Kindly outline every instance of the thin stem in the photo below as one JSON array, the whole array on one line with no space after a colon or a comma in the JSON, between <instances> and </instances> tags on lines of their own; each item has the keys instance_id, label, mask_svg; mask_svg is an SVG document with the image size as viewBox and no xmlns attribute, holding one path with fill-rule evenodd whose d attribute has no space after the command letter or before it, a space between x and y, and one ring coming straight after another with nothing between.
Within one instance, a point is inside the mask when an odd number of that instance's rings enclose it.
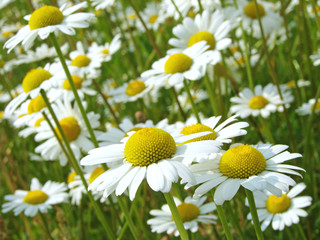
<instances>
[{"instance_id":1,"label":"thin stem","mask_svg":"<svg viewBox=\"0 0 320 240\"><path fill-rule=\"evenodd\" d=\"M224 211L222 207L222 205L216 205L216 209L218 214L219 219L223 227L225 235L226 235L227 240L232 240L233 238L227 222L226 217ZM214 193L215 192L211 191L212 196L214 199Z\"/></svg>"},{"instance_id":2,"label":"thin stem","mask_svg":"<svg viewBox=\"0 0 320 240\"><path fill-rule=\"evenodd\" d=\"M174 96L174 98L178 106L179 111L181 116L182 116L183 120L186 121L187 119L186 115L183 110L180 102L178 98L177 92L176 91L174 87L172 87L171 90Z\"/></svg>"},{"instance_id":3,"label":"thin stem","mask_svg":"<svg viewBox=\"0 0 320 240\"><path fill-rule=\"evenodd\" d=\"M189 239L187 231L185 229L182 221L175 203L173 197L170 192L168 193L163 193L166 200L170 209L173 219L176 225L179 232L180 236L182 240L187 240Z\"/></svg>"},{"instance_id":4,"label":"thin stem","mask_svg":"<svg viewBox=\"0 0 320 240\"><path fill-rule=\"evenodd\" d=\"M62 53L58 43L55 35L53 34L55 33L51 33L50 36L52 42L59 58L66 75L70 85L76 101L86 126L91 138L91 140L96 148L98 147L98 143L95 136L94 132L91 126L86 113L82 104L82 102L79 96L76 88L72 79L72 77L69 70L64 57Z\"/></svg>"},{"instance_id":5,"label":"thin stem","mask_svg":"<svg viewBox=\"0 0 320 240\"><path fill-rule=\"evenodd\" d=\"M201 122L198 111L192 97L188 84L186 79L183 81L185 89L187 93L189 99L191 103L192 109L196 117L198 123L202 123Z\"/></svg>"},{"instance_id":6,"label":"thin stem","mask_svg":"<svg viewBox=\"0 0 320 240\"><path fill-rule=\"evenodd\" d=\"M303 240L307 240L307 238L306 237L303 229L300 222L297 224L297 226L298 230Z\"/></svg>"},{"instance_id":7,"label":"thin stem","mask_svg":"<svg viewBox=\"0 0 320 240\"><path fill-rule=\"evenodd\" d=\"M209 97L211 107L212 107L213 114L217 116L218 114L218 109L215 98L214 95L215 97L215 91L212 90L214 89L212 89L210 80L208 74L205 74L204 79L204 80Z\"/></svg>"},{"instance_id":8,"label":"thin stem","mask_svg":"<svg viewBox=\"0 0 320 240\"><path fill-rule=\"evenodd\" d=\"M234 214L230 201L226 201L226 205L229 210L231 220L232 224L232 225L236 227L239 233L240 237L241 240L245 240L247 238L244 235L242 230L239 224L239 222L237 218L237 216L238 215Z\"/></svg>"},{"instance_id":9,"label":"thin stem","mask_svg":"<svg viewBox=\"0 0 320 240\"><path fill-rule=\"evenodd\" d=\"M316 21L318 28L319 31L320 29L320 21L317 9L316 0L312 0L311 3L312 1L312 7Z\"/></svg>"},{"instance_id":10,"label":"thin stem","mask_svg":"<svg viewBox=\"0 0 320 240\"><path fill-rule=\"evenodd\" d=\"M262 129L265 134L267 139L268 139L269 143L270 143L274 144L275 142L275 141L273 137L272 133L269 127L268 123L265 118L264 118L260 116L259 115L259 120L263 128L264 129Z\"/></svg>"},{"instance_id":11,"label":"thin stem","mask_svg":"<svg viewBox=\"0 0 320 240\"><path fill-rule=\"evenodd\" d=\"M45 227L46 233L47 235L50 240L54 240L52 236L51 235L48 225L48 223L45 216L39 211L39 214L43 223L44 229Z\"/></svg>"},{"instance_id":12,"label":"thin stem","mask_svg":"<svg viewBox=\"0 0 320 240\"><path fill-rule=\"evenodd\" d=\"M175 9L179 15L179 21L182 21L183 19L183 17L179 9L175 3L175 1L173 0L171 0L172 4L174 5Z\"/></svg>"},{"instance_id":13,"label":"thin stem","mask_svg":"<svg viewBox=\"0 0 320 240\"><path fill-rule=\"evenodd\" d=\"M200 13L202 13L203 9L201 2L201 0L198 0L198 2Z\"/></svg>"},{"instance_id":14,"label":"thin stem","mask_svg":"<svg viewBox=\"0 0 320 240\"><path fill-rule=\"evenodd\" d=\"M254 199L253 193L249 190L245 189L245 190L247 197L252 218L254 225L255 230L257 237L258 240L262 240L264 239L261 228L257 212L256 205Z\"/></svg>"}]
</instances>

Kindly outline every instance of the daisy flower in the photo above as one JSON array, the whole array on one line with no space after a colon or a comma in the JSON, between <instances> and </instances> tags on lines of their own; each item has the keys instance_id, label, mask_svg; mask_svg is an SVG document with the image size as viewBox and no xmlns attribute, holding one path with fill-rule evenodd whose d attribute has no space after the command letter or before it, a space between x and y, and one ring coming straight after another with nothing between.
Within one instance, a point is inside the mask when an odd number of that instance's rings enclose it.
<instances>
[{"instance_id":1,"label":"daisy flower","mask_svg":"<svg viewBox=\"0 0 320 240\"><path fill-rule=\"evenodd\" d=\"M16 190L13 195L7 195L3 198L9 202L2 204L2 212L7 213L13 209L14 215L19 215L22 211L27 216L34 217L39 211L42 213L46 213L48 209L51 209L53 205L61 203L67 201L68 195L65 191L68 189L65 183L60 183L56 182L48 181L42 186L37 178L33 178L31 182L30 191L20 190Z\"/></svg>"},{"instance_id":2,"label":"daisy flower","mask_svg":"<svg viewBox=\"0 0 320 240\"><path fill-rule=\"evenodd\" d=\"M52 106L61 126L72 149L77 160L81 158L81 153L80 148L87 152L94 147L93 143L89 140L90 138L89 132L87 130L85 123L79 110L76 104L73 107L70 102L66 100L63 102L58 100ZM38 134L34 137L37 142L41 141L45 141L35 148L35 153L40 153L43 158L47 160L54 160L59 159L61 167L67 165L67 158L61 148L54 134L49 126L47 122L42 122L41 125L37 129ZM90 111L87 115L91 125L93 129L97 128L100 124L98 120L100 116ZM58 130L56 129L59 137L61 137ZM56 127L53 121L52 120L52 124ZM100 132L95 132L98 134Z\"/></svg>"},{"instance_id":3,"label":"daisy flower","mask_svg":"<svg viewBox=\"0 0 320 240\"><path fill-rule=\"evenodd\" d=\"M310 81L307 81L303 79L299 79L297 82L297 84L299 88L303 87L310 86ZM290 81L284 84L289 88L296 88L296 82L293 80Z\"/></svg>"},{"instance_id":4,"label":"daisy flower","mask_svg":"<svg viewBox=\"0 0 320 240\"><path fill-rule=\"evenodd\" d=\"M112 165L110 169L103 173L90 184L89 190L104 191L103 195L105 198L114 192L119 196L128 188L130 200L134 200L137 189L138 189L142 181L146 178L148 184L154 191L169 192L173 182L177 182L180 176L186 182L194 183L194 177L186 166L181 163L185 156L206 154L218 151L218 144L213 141L208 141L196 142L177 146L177 139L175 139L167 132L159 128L147 127L130 134L128 138L123 139L122 144L114 144L89 151L89 155L81 160L81 165L92 165L104 163Z\"/></svg>"},{"instance_id":5,"label":"daisy flower","mask_svg":"<svg viewBox=\"0 0 320 240\"><path fill-rule=\"evenodd\" d=\"M316 11L315 13L313 7L311 3L307 4L306 9L307 7L307 12L308 12L310 17L313 18L315 18L316 13L319 17L320 15L320 1L318 0L319 1L315 1Z\"/></svg>"},{"instance_id":6,"label":"daisy flower","mask_svg":"<svg viewBox=\"0 0 320 240\"><path fill-rule=\"evenodd\" d=\"M210 14L206 9L202 14L197 14L194 20L188 17L183 20L183 24L180 24L173 28L173 34L178 38L171 38L168 43L176 48L167 51L170 53L178 51L179 52L184 50L185 48L190 47L197 43L201 41L205 41L209 46L208 50L212 50L213 60L212 58L211 64L215 64L221 60L220 51L228 47L231 43L231 39L226 37L230 30L230 22L224 20L224 16L220 10L216 10L214 13Z\"/></svg>"},{"instance_id":7,"label":"daisy flower","mask_svg":"<svg viewBox=\"0 0 320 240\"><path fill-rule=\"evenodd\" d=\"M149 29L153 29L151 30L156 31L159 29L159 25L165 22L166 18L163 8L159 7L161 6L153 2L149 2L151 3L148 3L145 9L140 14L146 24L148 28ZM137 27L140 31L145 32L145 29L142 24L140 20L137 25Z\"/></svg>"},{"instance_id":8,"label":"daisy flower","mask_svg":"<svg viewBox=\"0 0 320 240\"><path fill-rule=\"evenodd\" d=\"M174 197L174 200L185 229L193 232L197 232L199 223L210 224L215 224L217 217L209 213L215 210L217 208L213 202L204 204L207 198L205 196L198 199L194 199L190 197L185 198L182 203L178 198ZM150 214L156 217L148 220L147 224L151 225L152 232L162 233L163 232L167 232L167 234L173 234L177 237L179 236L179 232L174 221L170 210L168 204L162 206L161 210L151 210Z\"/></svg>"},{"instance_id":9,"label":"daisy flower","mask_svg":"<svg viewBox=\"0 0 320 240\"><path fill-rule=\"evenodd\" d=\"M317 114L320 110L320 101L318 98L317 104L315 99L311 99L306 103L302 103L304 104L295 111L300 115L310 115L313 109L315 104L316 104L315 111Z\"/></svg>"},{"instance_id":10,"label":"daisy flower","mask_svg":"<svg viewBox=\"0 0 320 240\"><path fill-rule=\"evenodd\" d=\"M29 49L33 45L35 40L38 35L42 40L47 38L50 33L57 32L58 30L68 35L75 35L75 28L86 28L90 25L87 23L95 18L93 13L73 13L76 11L87 6L87 2L83 2L78 4L71 7L67 8L67 4L63 4L63 5L60 9L54 6L49 6L45 5L37 9L30 15L25 16L24 19L28 21L28 25L27 25L20 29L16 35L11 38L4 44L4 48L9 48L8 53L21 42L25 49Z\"/></svg>"},{"instance_id":11,"label":"daisy flower","mask_svg":"<svg viewBox=\"0 0 320 240\"><path fill-rule=\"evenodd\" d=\"M245 66L245 63L247 59L247 57L243 55L245 47L244 43L241 39L238 43L234 43L230 45L230 50L232 54L232 56L226 59L226 61L229 65L233 65L237 67L241 67ZM256 48L255 48L251 46L250 59L250 65L253 66L256 64L260 56Z\"/></svg>"},{"instance_id":12,"label":"daisy flower","mask_svg":"<svg viewBox=\"0 0 320 240\"><path fill-rule=\"evenodd\" d=\"M304 183L299 183L294 187L287 193L282 192L282 196L278 197L267 192L255 191L253 193L258 213L259 221L262 222L261 226L262 232L272 223L272 227L274 230L278 230L282 231L287 225L289 227L293 224L299 223L299 217L305 217L308 215L306 211L302 209L311 205L312 199L310 196L295 197L299 194L307 187ZM252 220L251 214L248 214L248 219ZM247 200L246 203L247 206Z\"/></svg>"},{"instance_id":13,"label":"daisy flower","mask_svg":"<svg viewBox=\"0 0 320 240\"><path fill-rule=\"evenodd\" d=\"M293 99L291 97L287 99L286 98L282 101L278 92L276 86L271 83L264 87L260 85L256 86L253 93L249 88L245 88L245 89L239 93L239 97L233 97L229 100L233 103L236 103L230 109L231 113L237 113L241 118L245 118L251 115L255 117L260 115L264 118L269 117L270 113L277 111L279 105L286 104L290 103Z\"/></svg>"},{"instance_id":14,"label":"daisy flower","mask_svg":"<svg viewBox=\"0 0 320 240\"><path fill-rule=\"evenodd\" d=\"M197 184L201 184L195 191L194 196L202 196L217 186L214 195L214 200L217 205L222 205L227 200L231 200L235 195L241 186L251 191L259 190L261 191L266 190L277 196L281 196L283 191L288 192L288 186L295 186L295 181L290 177L284 174L292 174L302 176L294 170L303 170L302 168L282 163L289 160L301 157L301 154L283 151L289 147L285 145L276 145L272 146L271 144L251 145L232 145L228 151L222 151L217 155L216 159L193 165L188 168L196 175Z\"/></svg>"},{"instance_id":15,"label":"daisy flower","mask_svg":"<svg viewBox=\"0 0 320 240\"><path fill-rule=\"evenodd\" d=\"M96 10L103 9L107 9L113 5L115 1L116 0L91 0L92 4L92 6L94 6Z\"/></svg>"},{"instance_id":16,"label":"daisy flower","mask_svg":"<svg viewBox=\"0 0 320 240\"><path fill-rule=\"evenodd\" d=\"M15 24L9 24L5 25L4 21L2 21L0 22L2 26L2 27L0 31L0 40L1 42L6 40L14 35L21 27L21 25L19 23ZM1 6L0 8L1 10Z\"/></svg>"},{"instance_id":17,"label":"daisy flower","mask_svg":"<svg viewBox=\"0 0 320 240\"><path fill-rule=\"evenodd\" d=\"M214 55L212 51L206 51L209 47L204 40L200 42L195 44L179 53L170 54L163 58L153 63L152 69L146 71L141 74L142 78L146 78L146 84L158 87L163 86L168 82L170 86L174 86L177 84L182 83L184 79L194 80L198 80L204 75L206 70L206 66L212 59Z\"/></svg>"},{"instance_id":18,"label":"daisy flower","mask_svg":"<svg viewBox=\"0 0 320 240\"><path fill-rule=\"evenodd\" d=\"M312 61L314 66L316 66L320 65L320 49L318 49L316 54L310 56L310 57Z\"/></svg>"},{"instance_id":19,"label":"daisy flower","mask_svg":"<svg viewBox=\"0 0 320 240\"><path fill-rule=\"evenodd\" d=\"M194 103L199 103L203 101L209 97L207 91L201 89L193 90L195 89L190 89L190 92ZM188 110L192 109L190 100L186 91L183 91L182 93L178 95L178 99L183 109ZM175 109L173 110L178 111L178 106L176 105L174 105ZM170 106L170 111L172 107L173 106Z\"/></svg>"}]
</instances>

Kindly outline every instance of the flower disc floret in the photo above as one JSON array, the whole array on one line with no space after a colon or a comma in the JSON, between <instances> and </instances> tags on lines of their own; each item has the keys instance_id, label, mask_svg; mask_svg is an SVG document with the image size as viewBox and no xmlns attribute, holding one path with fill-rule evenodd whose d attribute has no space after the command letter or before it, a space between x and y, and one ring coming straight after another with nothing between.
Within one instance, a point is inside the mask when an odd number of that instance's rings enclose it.
<instances>
[{"instance_id":1,"label":"flower disc floret","mask_svg":"<svg viewBox=\"0 0 320 240\"><path fill-rule=\"evenodd\" d=\"M178 207L177 205L177 209L182 221L185 222L191 221L195 219L199 216L200 212L200 209L195 205L190 203L181 203Z\"/></svg>"},{"instance_id":2,"label":"flower disc floret","mask_svg":"<svg viewBox=\"0 0 320 240\"><path fill-rule=\"evenodd\" d=\"M99 53L101 53L107 55L109 54L109 50L110 49L106 48L104 49Z\"/></svg>"},{"instance_id":3,"label":"flower disc floret","mask_svg":"<svg viewBox=\"0 0 320 240\"><path fill-rule=\"evenodd\" d=\"M75 173L77 172L72 172L68 175L67 182L69 184L74 181L77 174Z\"/></svg>"},{"instance_id":4,"label":"flower disc floret","mask_svg":"<svg viewBox=\"0 0 320 240\"><path fill-rule=\"evenodd\" d=\"M42 96L37 96L36 98L32 99L31 100L29 104L28 105L28 114L32 114L38 112L45 107L46 107L45 101L43 100Z\"/></svg>"},{"instance_id":5,"label":"flower disc floret","mask_svg":"<svg viewBox=\"0 0 320 240\"><path fill-rule=\"evenodd\" d=\"M265 107L269 102L265 97L261 96L255 96L253 97L252 97L248 104L251 109L261 109Z\"/></svg>"},{"instance_id":6,"label":"flower disc floret","mask_svg":"<svg viewBox=\"0 0 320 240\"><path fill-rule=\"evenodd\" d=\"M144 82L140 80L134 80L130 82L129 82L125 92L129 96L134 96L140 93L141 92L145 89L146 89L146 86Z\"/></svg>"},{"instance_id":7,"label":"flower disc floret","mask_svg":"<svg viewBox=\"0 0 320 240\"><path fill-rule=\"evenodd\" d=\"M85 55L79 55L73 59L71 63L71 66L81 67L85 67L89 65L91 61L91 59Z\"/></svg>"},{"instance_id":8,"label":"flower disc floret","mask_svg":"<svg viewBox=\"0 0 320 240\"><path fill-rule=\"evenodd\" d=\"M43 81L47 80L52 77L51 73L41 68L38 69L33 69L28 72L22 82L22 87L25 93L27 93L32 90L40 86Z\"/></svg>"},{"instance_id":9,"label":"flower disc floret","mask_svg":"<svg viewBox=\"0 0 320 240\"><path fill-rule=\"evenodd\" d=\"M42 118L37 119L34 124L34 127L39 127L42 121L46 119L44 117L40 117Z\"/></svg>"},{"instance_id":10,"label":"flower disc floret","mask_svg":"<svg viewBox=\"0 0 320 240\"><path fill-rule=\"evenodd\" d=\"M244 7L244 11L245 15L246 15L252 19L258 19L258 16L256 10L255 4L252 0L252 2L250 2ZM265 16L266 13L264 8L261 4L257 3L258 7L258 11L261 18Z\"/></svg>"},{"instance_id":11,"label":"flower disc floret","mask_svg":"<svg viewBox=\"0 0 320 240\"><path fill-rule=\"evenodd\" d=\"M76 88L76 89L80 89L82 85L83 81L83 79L77 75L72 75L72 80ZM63 88L67 90L72 90L68 79L66 79L63 84Z\"/></svg>"},{"instance_id":12,"label":"flower disc floret","mask_svg":"<svg viewBox=\"0 0 320 240\"><path fill-rule=\"evenodd\" d=\"M281 198L274 195L269 196L266 202L266 207L269 212L274 214L281 213L282 213L286 211L290 208L291 202L290 198L285 194L282 194Z\"/></svg>"},{"instance_id":13,"label":"flower disc floret","mask_svg":"<svg viewBox=\"0 0 320 240\"><path fill-rule=\"evenodd\" d=\"M155 128L143 128L132 135L125 144L124 153L126 160L131 163L135 166L146 166L164 159L170 158L176 151L176 145L174 140L172 136L164 130Z\"/></svg>"},{"instance_id":14,"label":"flower disc floret","mask_svg":"<svg viewBox=\"0 0 320 240\"><path fill-rule=\"evenodd\" d=\"M165 73L169 74L180 73L184 72L190 69L191 66L193 62L191 58L185 54L181 53L175 53L177 54L173 54L166 60L164 68Z\"/></svg>"},{"instance_id":15,"label":"flower disc floret","mask_svg":"<svg viewBox=\"0 0 320 240\"><path fill-rule=\"evenodd\" d=\"M94 169L91 174L88 181L90 182L88 183L91 183L106 170L103 169L103 167L98 167Z\"/></svg>"},{"instance_id":16,"label":"flower disc floret","mask_svg":"<svg viewBox=\"0 0 320 240\"><path fill-rule=\"evenodd\" d=\"M128 133L132 131L137 131L143 129L143 127L133 127L133 128L129 130L125 133L124 137L128 137Z\"/></svg>"},{"instance_id":17,"label":"flower disc floret","mask_svg":"<svg viewBox=\"0 0 320 240\"><path fill-rule=\"evenodd\" d=\"M206 140L215 140L217 136L216 132L211 128L205 125L199 123L188 126L184 127L180 133L181 134L185 135L189 135L202 132L204 132L208 131L213 133L210 133L210 134L192 139L182 143L180 145L192 142L194 142Z\"/></svg>"},{"instance_id":18,"label":"flower disc floret","mask_svg":"<svg viewBox=\"0 0 320 240\"><path fill-rule=\"evenodd\" d=\"M158 15L154 14L155 15L151 15L149 18L149 22L150 24L154 24L158 18Z\"/></svg>"},{"instance_id":19,"label":"flower disc floret","mask_svg":"<svg viewBox=\"0 0 320 240\"><path fill-rule=\"evenodd\" d=\"M24 202L30 204L35 205L43 203L48 199L48 195L47 194L40 190L31 190L33 191L28 191L27 195L24 198Z\"/></svg>"},{"instance_id":20,"label":"flower disc floret","mask_svg":"<svg viewBox=\"0 0 320 240\"><path fill-rule=\"evenodd\" d=\"M64 19L64 15L62 13L59 9L59 8L52 6L47 6L45 5L40 8L36 9L32 14L29 20L29 24L30 30L32 30L45 27L47 26L60 24L63 20Z\"/></svg>"},{"instance_id":21,"label":"flower disc floret","mask_svg":"<svg viewBox=\"0 0 320 240\"><path fill-rule=\"evenodd\" d=\"M76 140L80 134L81 130L77 120L73 117L66 117L59 121L59 122L66 137L69 142ZM62 137L59 132L57 128L56 127L56 132L57 132L60 139L62 139Z\"/></svg>"},{"instance_id":22,"label":"flower disc floret","mask_svg":"<svg viewBox=\"0 0 320 240\"><path fill-rule=\"evenodd\" d=\"M247 145L241 145L229 149L223 154L220 160L219 168L221 173L226 176L230 178L238 178L242 179L247 178L254 175L258 175L260 173L265 169L266 165L266 160L262 153L254 147Z\"/></svg>"},{"instance_id":23,"label":"flower disc floret","mask_svg":"<svg viewBox=\"0 0 320 240\"><path fill-rule=\"evenodd\" d=\"M196 33L190 37L189 41L188 42L188 47L189 47L201 41L206 41L207 43L210 47L208 50L213 50L215 47L215 43L216 45L215 39L212 33L210 33L206 31L203 31Z\"/></svg>"}]
</instances>

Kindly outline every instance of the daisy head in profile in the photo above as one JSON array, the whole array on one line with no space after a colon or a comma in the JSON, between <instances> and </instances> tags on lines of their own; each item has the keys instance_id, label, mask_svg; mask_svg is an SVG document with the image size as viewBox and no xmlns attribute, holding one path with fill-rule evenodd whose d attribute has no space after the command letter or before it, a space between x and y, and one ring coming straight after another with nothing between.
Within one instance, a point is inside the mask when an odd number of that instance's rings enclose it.
<instances>
[{"instance_id":1,"label":"daisy head in profile","mask_svg":"<svg viewBox=\"0 0 320 240\"><path fill-rule=\"evenodd\" d=\"M264 87L260 85L256 86L253 91L247 88L240 92L238 97L233 97L229 100L235 104L230 109L231 113L237 113L241 118L245 118L249 116L253 116L255 117L260 115L264 118L268 118L272 112L276 112L278 110L282 110L278 108L281 105L290 103L293 100L292 97L284 98L282 100L277 90L276 86L271 83ZM285 89L283 87L282 94ZM287 91L285 95L289 94Z\"/></svg>"},{"instance_id":2,"label":"daisy head in profile","mask_svg":"<svg viewBox=\"0 0 320 240\"><path fill-rule=\"evenodd\" d=\"M190 197L185 198L183 202L178 199L179 198L174 197L174 201L176 205L185 229L193 232L197 232L199 223L208 224L215 224L217 218L214 214L208 214L216 209L214 202L208 203L204 203L208 197L204 196L198 199L194 199ZM175 237L179 236L179 232L174 221L173 222L172 214L169 208L168 203L162 206L161 210L151 210L150 214L155 217L150 219L146 222L151 226L152 232L162 233L167 231L167 234L174 234Z\"/></svg>"},{"instance_id":3,"label":"daisy head in profile","mask_svg":"<svg viewBox=\"0 0 320 240\"><path fill-rule=\"evenodd\" d=\"M28 21L28 25L23 27L12 37L4 44L4 48L9 48L8 53L14 48L21 42L25 49L29 49L33 45L36 38L38 36L42 39L46 39L50 33L60 31L68 35L75 35L75 28L86 28L89 26L89 22L96 18L93 13L73 13L78 10L87 6L87 2L83 2L73 6L67 8L68 4L65 4L60 8L53 6L44 5L36 10L30 15L25 16L24 19Z\"/></svg>"},{"instance_id":4,"label":"daisy head in profile","mask_svg":"<svg viewBox=\"0 0 320 240\"><path fill-rule=\"evenodd\" d=\"M19 215L22 211L27 216L33 217L39 212L46 213L48 209L51 209L53 205L61 203L66 202L68 198L68 194L66 193L67 187L65 183L60 183L56 182L48 181L42 186L37 178L33 178L31 182L30 191L22 190L17 190L11 195L6 195L4 198L7 202L2 205L2 212L6 213L13 210L14 214Z\"/></svg>"},{"instance_id":5,"label":"daisy head in profile","mask_svg":"<svg viewBox=\"0 0 320 240\"><path fill-rule=\"evenodd\" d=\"M201 184L195 191L194 196L201 196L216 187L214 195L214 200L217 205L222 205L227 200L231 200L238 191L241 186L251 191L259 190L261 191L266 190L279 197L282 195L282 191L288 192L288 186L295 186L295 181L285 174L292 174L302 176L296 170L304 170L301 168L293 165L283 164L283 162L300 157L301 154L283 151L289 147L285 145L273 145L268 144L256 145L249 145L243 144L239 145L233 144L228 151L221 151L214 160L210 160L197 164L191 165L190 169L196 175L197 184Z\"/></svg>"},{"instance_id":6,"label":"daisy head in profile","mask_svg":"<svg viewBox=\"0 0 320 240\"><path fill-rule=\"evenodd\" d=\"M195 19L187 17L184 19L182 24L180 24L173 28L173 34L177 37L169 39L169 44L176 47L168 51L170 53L178 51L182 51L186 48L190 47L197 43L201 41L205 41L209 47L208 50L212 50L213 58L210 64L217 64L221 59L220 51L228 47L231 43L231 39L227 37L231 27L230 22L225 20L223 13L219 10L216 10L212 15L209 11L205 10L202 14L197 14Z\"/></svg>"},{"instance_id":7,"label":"daisy head in profile","mask_svg":"<svg viewBox=\"0 0 320 240\"><path fill-rule=\"evenodd\" d=\"M318 99L316 103L316 99L312 98L314 99L310 99L307 103L303 103L303 105L299 107L296 111L299 115L310 115L315 107L315 112L318 113L320 112L320 100Z\"/></svg>"},{"instance_id":8,"label":"daisy head in profile","mask_svg":"<svg viewBox=\"0 0 320 240\"><path fill-rule=\"evenodd\" d=\"M182 83L184 79L197 80L204 76L206 70L206 66L212 59L214 55L211 51L207 51L209 47L206 43L206 41L201 41L187 48L180 52L169 54L165 57L160 59L152 64L152 69L144 72L140 75L144 78L147 78L146 84L158 87L162 87L167 83L171 86Z\"/></svg>"},{"instance_id":9,"label":"daisy head in profile","mask_svg":"<svg viewBox=\"0 0 320 240\"><path fill-rule=\"evenodd\" d=\"M257 191L253 192L255 202L260 223L262 221L261 228L263 232L271 223L274 230L284 230L285 226L289 227L293 224L299 224L299 217L307 217L308 213L302 209L311 205L312 199L310 196L303 196L297 197L306 187L305 183L300 183L295 186L287 193L283 192L281 196L276 196L266 191ZM247 217L250 221L252 218L250 212ZM247 200L245 205L248 205Z\"/></svg>"},{"instance_id":10,"label":"daisy head in profile","mask_svg":"<svg viewBox=\"0 0 320 240\"><path fill-rule=\"evenodd\" d=\"M186 144L178 146L178 140L173 138L169 133L161 129L152 127L147 127L140 130L129 133L129 137L123 139L122 144L114 144L89 151L89 155L85 157L80 161L81 165L92 165L104 163L112 167L95 179L89 186L90 190L104 191L105 198L115 191L115 195L121 195L128 187L130 200L134 200L137 189L138 189L142 181L146 178L148 185L155 191L160 191L166 193L170 191L173 182L177 182L180 176L186 182L194 183L194 177L185 165L181 162L185 156L207 154L219 150L219 145L213 141L205 141ZM187 136L189 139L193 137Z\"/></svg>"}]
</instances>

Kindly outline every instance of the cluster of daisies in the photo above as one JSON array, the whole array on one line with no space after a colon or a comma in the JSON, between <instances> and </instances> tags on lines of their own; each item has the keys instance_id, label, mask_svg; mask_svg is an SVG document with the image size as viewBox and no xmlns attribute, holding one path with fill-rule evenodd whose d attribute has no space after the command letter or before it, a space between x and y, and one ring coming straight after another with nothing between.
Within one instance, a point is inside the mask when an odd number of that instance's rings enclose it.
<instances>
[{"instance_id":1,"label":"cluster of daisies","mask_svg":"<svg viewBox=\"0 0 320 240\"><path fill-rule=\"evenodd\" d=\"M61 167L68 167L70 171L65 183L48 181L42 186L37 178L32 179L30 191L16 190L14 194L5 196L6 203L2 204L2 213L13 211L16 216L22 212L27 216L35 216L38 212L45 213L55 204L66 203L78 206L84 201L84 195L92 194L92 200L112 207L123 194L132 201L140 196L142 185L168 196L177 185L179 191L186 190L182 197L175 188L174 204L184 228L193 232L198 232L199 224L216 224L218 218L212 212L240 194L240 187L252 192L263 232L271 223L273 230L281 230L299 222L299 217L307 217L307 212L303 208L310 206L312 200L310 196L297 197L307 186L303 183L296 184L296 176L302 177L301 173L304 169L291 162L303 156L298 153L289 153L287 145L262 142L248 144L238 138L245 138L249 120L256 124L255 119L262 122L277 112L286 112L295 101L295 90L300 90L312 85L308 80L298 80L277 84L269 83L239 90L238 86L244 81L242 75L244 69L255 69L261 62L261 52L256 45L250 45L246 38L252 41L267 36L268 51L287 41L280 11L281 5L263 1L234 1L226 6L219 1L165 0L156 3L148 2L143 10L138 11L134 2L128 7L120 1L108 0L93 0L74 4L69 1L57 1L60 7L39 4L36 0L30 2L38 8L23 18L29 23L23 26L19 23L5 26L0 39L9 53L13 51L18 56L8 61L0 60L0 74L4 79L18 67L27 65L28 69L15 87L9 88L10 84L3 84L0 101L6 103L0 118L8 120L18 131L21 138L34 141L34 148L28 159L38 161L58 161ZM183 235L169 201L160 208L149 211L152 218L147 220L152 232ZM320 102L315 96L294 111L300 115L310 115L320 110ZM146 56L140 52L144 46L136 41L147 35L151 39L153 51ZM163 56L152 34L158 31L164 34L159 37L167 42L167 52ZM226 95L232 105L228 108L216 105L217 95ZM201 113L199 105L208 101L212 107ZM295 10L296 1L291 1L286 8L287 13ZM104 28L105 20L118 27L109 30ZM166 107L169 93L176 103ZM311 55L314 65L319 65L319 56ZM168 22L176 22L169 31L166 26ZM219 109L225 109L229 114L219 114ZM12 1L5 1L0 7L4 8ZM249 212L247 219L255 220L253 214ZM220 78L226 78L225 84L221 85ZM242 201L243 205L250 205L250 201ZM48 40L37 47L37 42ZM183 122L174 117L181 115ZM247 70L246 79L252 74ZM90 31L90 26L99 29ZM137 121L132 121L133 113Z\"/></svg>"}]
</instances>

